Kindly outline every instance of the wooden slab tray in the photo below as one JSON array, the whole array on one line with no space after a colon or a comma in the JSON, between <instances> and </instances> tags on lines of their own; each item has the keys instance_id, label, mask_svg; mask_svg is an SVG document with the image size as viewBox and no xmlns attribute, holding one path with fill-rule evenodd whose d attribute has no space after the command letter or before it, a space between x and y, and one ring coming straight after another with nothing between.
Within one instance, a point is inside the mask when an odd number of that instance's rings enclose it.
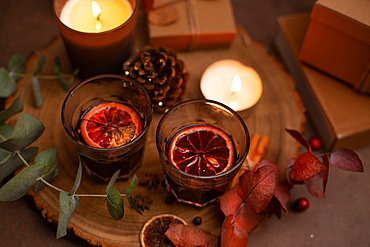
<instances>
[{"instance_id":1,"label":"wooden slab tray","mask_svg":"<svg viewBox=\"0 0 370 247\"><path fill-rule=\"evenodd\" d=\"M245 33L241 32L230 48L184 52L178 52L179 58L183 60L191 77L185 99L203 98L199 86L199 81L204 70L212 63L221 59L235 59L255 69L262 78L264 90L261 100L252 110L240 112L241 117L245 120L250 132L270 137L270 144L266 157L274 161L281 168L285 167L290 157L296 156L297 144L283 129L288 128L302 130L302 124L305 120L304 111L291 79L283 70L278 63L271 58L263 47L249 39ZM125 214L122 220L117 221L112 219L108 212L103 198L89 197L81 197L79 206L69 224L69 234L75 234L86 243L95 246L140 246L139 239L140 230L146 221L153 216L166 213L178 215L192 225L193 217L198 216L202 217L203 222L199 227L220 236L222 222L224 217L219 208L219 201L201 209L175 202L169 205L165 204L165 197L169 194L160 184L156 190L141 186L136 186L132 195L149 195L153 201L149 210L145 210L142 216L135 212L125 199ZM22 101L25 105L24 112L32 114L45 124L46 129L42 136L31 146L38 146L40 151L54 147L58 147L58 165L61 173L51 182L56 186L69 192L73 185L77 170L78 158L72 143L62 127L60 114L62 103L67 93L62 90L58 81L40 80L41 91L44 99L44 105L39 109L35 107L32 91L32 83L30 79L25 79L19 83L18 93L7 101L8 106L19 93ZM155 130L162 114L154 114L142 167L136 173L139 179L149 173L158 174L162 180L163 176L155 144ZM59 211L58 191L47 187L37 194L31 190L29 194L34 200L43 217L50 222L57 223ZM46 57L46 64L41 74L53 75L54 57L59 56L62 62L62 71L69 72L71 70L60 36L51 45L40 52ZM105 194L106 183L88 176L85 172L77 194ZM27 72L32 74L37 66L38 60L37 56L32 56L27 64ZM129 182L116 182L115 187L123 194ZM15 125L16 117L11 120L11 124Z\"/></svg>"}]
</instances>

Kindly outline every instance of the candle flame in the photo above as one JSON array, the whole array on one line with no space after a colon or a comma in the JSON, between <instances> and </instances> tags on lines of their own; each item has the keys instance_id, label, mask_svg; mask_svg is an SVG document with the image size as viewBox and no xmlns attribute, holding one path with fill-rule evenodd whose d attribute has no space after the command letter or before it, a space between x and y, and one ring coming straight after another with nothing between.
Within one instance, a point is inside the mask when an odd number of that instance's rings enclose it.
<instances>
[{"instance_id":1,"label":"candle flame","mask_svg":"<svg viewBox=\"0 0 370 247\"><path fill-rule=\"evenodd\" d=\"M233 94L239 92L241 89L241 80L239 75L235 75L233 79L233 81L231 87L231 91Z\"/></svg>"},{"instance_id":2,"label":"candle flame","mask_svg":"<svg viewBox=\"0 0 370 247\"><path fill-rule=\"evenodd\" d=\"M101 9L97 2L93 1L92 4L92 11L94 18L96 18L97 19L96 28L97 31L100 31L102 27L102 25L100 21L101 11Z\"/></svg>"},{"instance_id":3,"label":"candle flame","mask_svg":"<svg viewBox=\"0 0 370 247\"><path fill-rule=\"evenodd\" d=\"M96 18L98 21L101 14L101 9L97 2L93 1L92 4L92 11L94 18Z\"/></svg>"}]
</instances>

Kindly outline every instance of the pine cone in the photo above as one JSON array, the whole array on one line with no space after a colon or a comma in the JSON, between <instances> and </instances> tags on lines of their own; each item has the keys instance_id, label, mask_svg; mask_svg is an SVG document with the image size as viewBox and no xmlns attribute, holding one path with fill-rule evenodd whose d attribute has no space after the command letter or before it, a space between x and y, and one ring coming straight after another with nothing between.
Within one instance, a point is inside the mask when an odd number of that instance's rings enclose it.
<instances>
[{"instance_id":1,"label":"pine cone","mask_svg":"<svg viewBox=\"0 0 370 247\"><path fill-rule=\"evenodd\" d=\"M141 50L137 50L123 65L123 70L125 75L135 80L142 85L149 95L153 104L154 111L159 112L164 112L177 103L185 93L187 84L189 81L189 75L182 60L179 60L174 52L161 47L157 48L146 46Z\"/></svg>"}]
</instances>

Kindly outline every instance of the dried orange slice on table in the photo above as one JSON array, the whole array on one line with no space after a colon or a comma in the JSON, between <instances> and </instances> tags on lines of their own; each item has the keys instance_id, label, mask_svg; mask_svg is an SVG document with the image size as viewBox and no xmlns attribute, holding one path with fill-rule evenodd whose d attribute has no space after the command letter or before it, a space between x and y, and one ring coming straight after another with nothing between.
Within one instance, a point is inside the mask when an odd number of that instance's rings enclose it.
<instances>
[{"instance_id":1,"label":"dried orange slice on table","mask_svg":"<svg viewBox=\"0 0 370 247\"><path fill-rule=\"evenodd\" d=\"M205 176L217 175L230 169L234 165L235 149L232 140L225 132L218 128L208 125L195 125L183 129L174 135L170 143L168 150L168 156L169 160L175 167L192 175Z\"/></svg>"},{"instance_id":2,"label":"dried orange slice on table","mask_svg":"<svg viewBox=\"0 0 370 247\"><path fill-rule=\"evenodd\" d=\"M92 107L83 114L80 126L82 138L87 144L93 147L104 148L114 148L125 144L129 142L139 135L141 131L141 121L139 115L129 106L121 103L113 102L102 102Z\"/></svg>"},{"instance_id":3,"label":"dried orange slice on table","mask_svg":"<svg viewBox=\"0 0 370 247\"><path fill-rule=\"evenodd\" d=\"M187 225L186 221L175 215L169 214L164 214L155 216L148 220L143 227L140 236L141 247L151 247L153 246L170 247L174 246L170 240L165 236L165 233L169 227L171 223Z\"/></svg>"}]
</instances>

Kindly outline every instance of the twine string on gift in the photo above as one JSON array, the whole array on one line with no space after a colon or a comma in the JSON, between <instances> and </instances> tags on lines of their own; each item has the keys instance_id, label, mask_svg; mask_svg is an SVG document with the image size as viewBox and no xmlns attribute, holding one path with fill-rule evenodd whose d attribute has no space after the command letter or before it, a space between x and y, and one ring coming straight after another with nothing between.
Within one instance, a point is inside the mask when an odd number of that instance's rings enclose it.
<instances>
[{"instance_id":1,"label":"twine string on gift","mask_svg":"<svg viewBox=\"0 0 370 247\"><path fill-rule=\"evenodd\" d=\"M196 8L196 0L189 0L185 1L187 2L188 15L190 34L190 39L188 47L189 51L190 50L197 48L198 44L199 44L200 34L199 24L197 11Z\"/></svg>"}]
</instances>

